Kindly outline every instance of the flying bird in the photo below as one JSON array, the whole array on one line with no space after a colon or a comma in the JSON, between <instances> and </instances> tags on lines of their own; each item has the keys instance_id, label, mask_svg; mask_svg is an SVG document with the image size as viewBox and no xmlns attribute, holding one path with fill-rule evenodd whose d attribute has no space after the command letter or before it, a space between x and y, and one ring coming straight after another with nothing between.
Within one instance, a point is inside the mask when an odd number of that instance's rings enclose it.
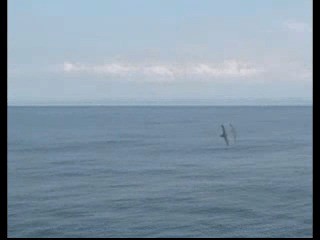
<instances>
[{"instance_id":1,"label":"flying bird","mask_svg":"<svg viewBox=\"0 0 320 240\"><path fill-rule=\"evenodd\" d=\"M221 133L220 137L223 137L225 141L227 146L229 146L229 143L227 135L225 128L223 124L221 124L222 131L222 135Z\"/></svg>"}]
</instances>

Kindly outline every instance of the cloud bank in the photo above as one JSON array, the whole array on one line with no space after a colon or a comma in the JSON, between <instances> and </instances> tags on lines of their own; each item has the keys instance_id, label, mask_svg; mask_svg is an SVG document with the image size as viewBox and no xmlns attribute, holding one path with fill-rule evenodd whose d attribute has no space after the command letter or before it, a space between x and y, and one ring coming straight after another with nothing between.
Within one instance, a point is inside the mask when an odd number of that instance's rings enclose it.
<instances>
[{"instance_id":1,"label":"cloud bank","mask_svg":"<svg viewBox=\"0 0 320 240\"><path fill-rule=\"evenodd\" d=\"M264 69L248 62L233 60L228 60L220 63L209 63L175 64L161 64L123 63L109 63L98 65L82 64L78 63L64 62L63 67L63 71L66 73L82 73L100 75L114 77L139 77L154 78L177 79L183 77L192 77L215 78L225 78L250 77L257 76L265 71Z\"/></svg>"}]
</instances>

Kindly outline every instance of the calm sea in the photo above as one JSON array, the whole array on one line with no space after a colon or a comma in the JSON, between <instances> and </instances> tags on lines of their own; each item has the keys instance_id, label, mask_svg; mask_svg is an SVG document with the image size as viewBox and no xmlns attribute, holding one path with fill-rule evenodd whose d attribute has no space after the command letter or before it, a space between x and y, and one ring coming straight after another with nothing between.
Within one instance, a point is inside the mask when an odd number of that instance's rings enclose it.
<instances>
[{"instance_id":1,"label":"calm sea","mask_svg":"<svg viewBox=\"0 0 320 240\"><path fill-rule=\"evenodd\" d=\"M8 107L8 237L312 237L312 107ZM233 124L237 132L237 141L227 147L220 136L222 123L229 132L229 123Z\"/></svg>"}]
</instances>

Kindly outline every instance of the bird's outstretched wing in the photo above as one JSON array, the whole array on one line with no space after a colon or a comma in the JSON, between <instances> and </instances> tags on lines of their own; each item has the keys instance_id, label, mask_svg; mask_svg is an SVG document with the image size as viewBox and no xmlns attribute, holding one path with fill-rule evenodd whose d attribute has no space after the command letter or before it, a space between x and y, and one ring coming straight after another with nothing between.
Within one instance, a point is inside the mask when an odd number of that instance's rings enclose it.
<instances>
[{"instance_id":1,"label":"bird's outstretched wing","mask_svg":"<svg viewBox=\"0 0 320 240\"><path fill-rule=\"evenodd\" d=\"M225 141L227 146L229 146L229 142L227 136L225 134L224 139Z\"/></svg>"},{"instance_id":2,"label":"bird's outstretched wing","mask_svg":"<svg viewBox=\"0 0 320 240\"><path fill-rule=\"evenodd\" d=\"M227 146L229 146L229 142L227 136L227 134L223 125L221 125L223 133L222 133L221 137L223 137L225 141Z\"/></svg>"}]
</instances>

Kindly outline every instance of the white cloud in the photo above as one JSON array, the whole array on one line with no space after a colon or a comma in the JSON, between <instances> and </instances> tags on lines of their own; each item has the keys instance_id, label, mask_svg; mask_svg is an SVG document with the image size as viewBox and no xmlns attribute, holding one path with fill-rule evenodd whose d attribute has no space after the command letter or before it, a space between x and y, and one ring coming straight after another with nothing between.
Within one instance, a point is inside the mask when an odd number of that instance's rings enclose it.
<instances>
[{"instance_id":1,"label":"white cloud","mask_svg":"<svg viewBox=\"0 0 320 240\"><path fill-rule=\"evenodd\" d=\"M63 69L66 72L80 72L87 71L88 69L88 67L80 64L67 62L64 62Z\"/></svg>"},{"instance_id":2,"label":"white cloud","mask_svg":"<svg viewBox=\"0 0 320 240\"><path fill-rule=\"evenodd\" d=\"M133 66L120 64L113 63L111 64L106 64L99 66L99 65L91 67L87 67L88 70L97 73L107 74L114 75L121 75L121 76L129 74L136 71L137 70L136 67Z\"/></svg>"},{"instance_id":3,"label":"white cloud","mask_svg":"<svg viewBox=\"0 0 320 240\"><path fill-rule=\"evenodd\" d=\"M203 63L181 64L147 64L137 63L133 64L113 63L98 65L88 65L75 63L65 62L63 66L64 73L83 73L96 74L113 77L133 76L142 77L155 78L177 79L183 77L193 76L195 77L212 78L235 77L252 77L258 75L264 71L263 68L255 66L256 65L250 63L236 60L230 60L220 63Z\"/></svg>"},{"instance_id":4,"label":"white cloud","mask_svg":"<svg viewBox=\"0 0 320 240\"><path fill-rule=\"evenodd\" d=\"M65 74L75 74L79 75L87 74L95 76L101 76L107 79L120 79L136 81L162 82L171 81L196 81L200 80L207 81L219 81L225 79L235 80L240 79L244 81L304 81L312 81L312 66L300 61L287 59L289 58L274 57L269 59L255 63L233 59L220 62L210 62L176 63L148 63L142 62L128 63L113 62L102 64L85 64L65 62L63 66L63 70Z\"/></svg>"},{"instance_id":5,"label":"white cloud","mask_svg":"<svg viewBox=\"0 0 320 240\"><path fill-rule=\"evenodd\" d=\"M174 71L166 66L158 65L153 65L155 66L143 67L142 66L141 70L144 74L149 75L156 75L161 76L174 77Z\"/></svg>"},{"instance_id":6,"label":"white cloud","mask_svg":"<svg viewBox=\"0 0 320 240\"><path fill-rule=\"evenodd\" d=\"M74 66L75 68L74 64L67 62L65 62L64 65L64 71L66 72L70 72L74 70L75 70Z\"/></svg>"},{"instance_id":7,"label":"white cloud","mask_svg":"<svg viewBox=\"0 0 320 240\"><path fill-rule=\"evenodd\" d=\"M283 24L286 29L299 33L310 33L312 32L312 28L307 23L295 21L296 20L290 20L283 23Z\"/></svg>"},{"instance_id":8,"label":"white cloud","mask_svg":"<svg viewBox=\"0 0 320 240\"><path fill-rule=\"evenodd\" d=\"M213 65L203 64L199 64L193 68L194 73L202 75L204 75L216 77L248 77L258 75L258 74L263 72L263 68L258 68L249 63L236 61L237 60L228 60L217 66Z\"/></svg>"}]
</instances>

